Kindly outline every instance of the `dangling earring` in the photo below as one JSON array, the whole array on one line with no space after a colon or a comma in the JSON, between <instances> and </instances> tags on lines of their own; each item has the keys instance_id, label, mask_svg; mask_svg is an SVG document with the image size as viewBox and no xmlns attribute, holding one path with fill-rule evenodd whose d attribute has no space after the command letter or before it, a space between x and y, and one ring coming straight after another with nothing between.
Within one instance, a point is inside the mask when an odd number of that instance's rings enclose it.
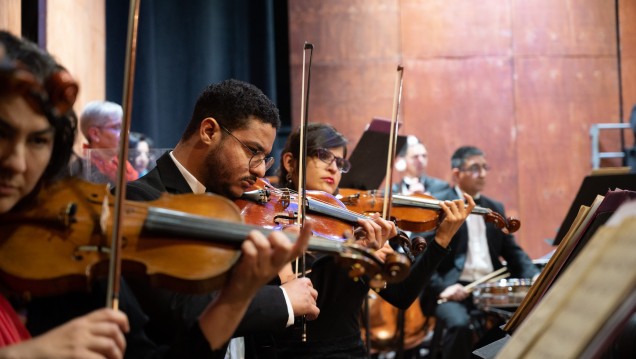
<instances>
[{"instance_id":1,"label":"dangling earring","mask_svg":"<svg viewBox=\"0 0 636 359\"><path fill-rule=\"evenodd\" d=\"M285 178L287 182L287 187L290 188L293 184L292 180L292 176L291 173L287 173Z\"/></svg>"}]
</instances>

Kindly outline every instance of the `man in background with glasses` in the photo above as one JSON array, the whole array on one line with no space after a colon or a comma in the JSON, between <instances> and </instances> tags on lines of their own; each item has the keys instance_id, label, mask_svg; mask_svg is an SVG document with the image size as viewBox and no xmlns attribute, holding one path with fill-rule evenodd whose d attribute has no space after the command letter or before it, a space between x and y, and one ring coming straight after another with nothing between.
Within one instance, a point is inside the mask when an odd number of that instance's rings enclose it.
<instances>
[{"instance_id":1,"label":"man in background with glasses","mask_svg":"<svg viewBox=\"0 0 636 359\"><path fill-rule=\"evenodd\" d=\"M425 288L421 302L424 314L433 315L442 322L446 330L442 342L443 358L470 358L473 350L473 335L470 325L470 312L475 309L470 292L465 289L465 285L503 267L499 257L505 259L512 278L534 278L539 272L523 249L518 246L513 236L509 234L505 234L491 223L485 223L483 216L471 214L454 236L450 243L451 252L440 264L429 285ZM478 206L491 209L505 217L503 204L481 194L486 184L486 179L490 169L484 153L476 147L465 146L456 150L451 159L453 186L437 194L438 200L452 200L462 198L463 192L471 195Z\"/></svg>"},{"instance_id":2,"label":"man in background with glasses","mask_svg":"<svg viewBox=\"0 0 636 359\"><path fill-rule=\"evenodd\" d=\"M123 112L121 105L107 101L92 101L86 105L80 117L79 126L83 135L87 142L83 146L82 158L77 158L70 164L70 174L95 183L105 183L116 184L118 164L117 152L119 146ZM130 162L126 161L126 181L136 180L139 175Z\"/></svg>"},{"instance_id":3,"label":"man in background with glasses","mask_svg":"<svg viewBox=\"0 0 636 359\"><path fill-rule=\"evenodd\" d=\"M165 192L174 194L211 192L233 200L241 197L272 166L274 159L269 157L280 122L278 108L255 86L235 80L228 80L208 86L198 98L189 123L176 147L159 158L156 167L137 181L129 183L127 191L128 199L145 201L157 199ZM299 278L280 285L268 285L259 290L249 307L235 335L245 337L245 348L238 340L230 344L232 357L241 357L244 348L248 357L254 357L257 344L269 341L269 336L277 331L281 331L294 323L294 317L305 315L310 321L320 313L316 303L317 293L308 278ZM163 343L169 343L178 339L215 297L214 293L202 295L186 295L150 288L141 283L132 283L132 287L150 319L148 326L151 339Z\"/></svg>"}]
</instances>

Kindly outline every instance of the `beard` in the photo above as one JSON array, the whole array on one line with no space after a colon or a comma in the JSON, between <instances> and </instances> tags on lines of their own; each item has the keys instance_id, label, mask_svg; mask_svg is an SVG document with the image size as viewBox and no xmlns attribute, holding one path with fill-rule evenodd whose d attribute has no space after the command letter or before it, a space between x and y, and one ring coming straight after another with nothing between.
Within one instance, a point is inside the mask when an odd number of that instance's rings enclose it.
<instances>
[{"instance_id":1,"label":"beard","mask_svg":"<svg viewBox=\"0 0 636 359\"><path fill-rule=\"evenodd\" d=\"M231 199L237 199L241 197L244 192L240 186L242 180L256 182L256 176L250 175L241 177L235 181L237 167L230 164L232 163L226 163L226 157L219 151L212 151L207 154L204 162L206 170L203 175L204 177L202 182L205 187L207 192L211 192L225 197Z\"/></svg>"}]
</instances>

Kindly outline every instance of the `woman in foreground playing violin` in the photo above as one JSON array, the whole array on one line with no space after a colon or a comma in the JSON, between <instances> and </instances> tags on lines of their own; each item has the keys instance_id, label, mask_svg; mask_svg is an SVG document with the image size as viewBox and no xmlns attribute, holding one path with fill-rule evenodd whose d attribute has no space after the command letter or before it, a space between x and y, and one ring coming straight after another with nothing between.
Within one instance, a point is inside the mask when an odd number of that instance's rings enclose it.
<instances>
[{"instance_id":1,"label":"woman in foreground playing violin","mask_svg":"<svg viewBox=\"0 0 636 359\"><path fill-rule=\"evenodd\" d=\"M76 121L69 107L59 116L45 116L44 109L38 106L36 98L28 93L22 86L29 86L27 78L42 82L61 68L49 55L32 44L21 40L6 32L0 32L0 214L6 213L23 203L43 184L51 180L55 174L64 168L70 156ZM97 310L68 322L39 336L32 338L5 297L0 297L0 357L42 358L93 357L122 358L125 347L124 333L129 329L128 317L123 313L107 309ZM16 68L16 61L20 61L22 69Z\"/></svg>"},{"instance_id":2,"label":"woman in foreground playing violin","mask_svg":"<svg viewBox=\"0 0 636 359\"><path fill-rule=\"evenodd\" d=\"M307 343L301 342L299 329L288 329L278 342L279 356L288 358L327 357L349 357L362 358L367 356L360 334L359 314L363 301L369 290L368 280L352 281L345 270L334 263L333 259L326 257L315 257L309 276L320 294L317 301L321 314L316 320L307 322ZM395 306L405 309L413 302L425 285L439 263L448 252L446 248L453 235L463 222L474 206L471 196L466 196L467 206L463 200L450 201L440 204L446 216L439 226L434 242L418 257L412 266L408 277L404 282L388 285L378 293ZM309 124L307 128L307 190L321 190L333 195L337 192L342 173L349 170L350 165L346 158L346 139L330 125L322 124ZM299 131L295 131L288 140L282 154L279 185L295 189L298 178ZM375 229L375 237L381 249L376 252L381 258L392 251L386 240L397 233L392 223L377 218L371 223ZM363 239L358 241L362 243L368 243Z\"/></svg>"},{"instance_id":3,"label":"woman in foreground playing violin","mask_svg":"<svg viewBox=\"0 0 636 359\"><path fill-rule=\"evenodd\" d=\"M304 250L309 236L309 230L303 230L295 245L278 232L267 237L257 232L251 232L242 246L242 258L233 269L231 278L222 289L218 298L203 311L186 342L160 347L149 341L142 330L147 319L123 281L120 290L120 312L109 309L96 309L103 305L105 296L103 283L96 283L91 294L73 293L57 297L35 298L27 304L27 325L32 334L40 335L32 339L9 302L4 298L4 283L0 283L3 290L0 303L0 358L90 358L199 357L223 356L226 350L217 351L230 337L257 289L274 276L284 264ZM58 176L68 164L76 131L76 119L72 109L78 87L51 57L35 45L0 30L0 222L5 213L19 213L20 209L28 207L32 199ZM0 251L5 238L0 237Z\"/></svg>"}]
</instances>

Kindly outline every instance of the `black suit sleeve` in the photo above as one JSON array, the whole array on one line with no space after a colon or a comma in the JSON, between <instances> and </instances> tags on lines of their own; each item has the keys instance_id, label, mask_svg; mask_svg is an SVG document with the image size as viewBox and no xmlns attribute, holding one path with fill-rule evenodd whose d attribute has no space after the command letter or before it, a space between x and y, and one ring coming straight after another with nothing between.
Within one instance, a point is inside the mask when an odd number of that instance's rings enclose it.
<instances>
[{"instance_id":1,"label":"black suit sleeve","mask_svg":"<svg viewBox=\"0 0 636 359\"><path fill-rule=\"evenodd\" d=\"M385 290L380 291L380 295L391 304L401 309L407 309L420 294L435 272L439 264L450 251L442 247L433 240L427 247L425 251L417 257L410 270L409 276L402 282L388 285Z\"/></svg>"},{"instance_id":2,"label":"black suit sleeve","mask_svg":"<svg viewBox=\"0 0 636 359\"><path fill-rule=\"evenodd\" d=\"M274 331L283 331L286 327L289 316L286 302L281 288L275 285L267 285L260 289L250 304L244 317L236 331L235 336L243 336L262 333L266 333Z\"/></svg>"},{"instance_id":3,"label":"black suit sleeve","mask_svg":"<svg viewBox=\"0 0 636 359\"><path fill-rule=\"evenodd\" d=\"M494 249L495 254L498 254L506 260L506 265L513 278L531 278L539 272L538 268L534 265L525 251L517 244L514 236L510 234L506 234L489 223L487 236L492 237L497 237L498 241L489 241L496 244L500 247ZM506 218L504 208L502 204L495 201L491 201L490 206L497 212ZM492 258L494 264L500 264L498 258Z\"/></svg>"}]
</instances>

